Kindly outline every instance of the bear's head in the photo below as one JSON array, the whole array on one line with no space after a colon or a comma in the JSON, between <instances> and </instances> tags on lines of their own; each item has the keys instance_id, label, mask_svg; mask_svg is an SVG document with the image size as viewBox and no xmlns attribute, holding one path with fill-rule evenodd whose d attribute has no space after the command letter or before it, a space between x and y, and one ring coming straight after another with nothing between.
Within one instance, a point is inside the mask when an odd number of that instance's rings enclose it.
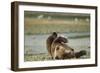
<instances>
[{"instance_id":1,"label":"bear's head","mask_svg":"<svg viewBox=\"0 0 100 73\"><path fill-rule=\"evenodd\" d=\"M76 57L75 56L74 51L75 50L71 48L67 48L67 46L63 46L67 44L61 45L63 44L58 44L60 45L56 47L55 52L55 59L68 59Z\"/></svg>"}]
</instances>

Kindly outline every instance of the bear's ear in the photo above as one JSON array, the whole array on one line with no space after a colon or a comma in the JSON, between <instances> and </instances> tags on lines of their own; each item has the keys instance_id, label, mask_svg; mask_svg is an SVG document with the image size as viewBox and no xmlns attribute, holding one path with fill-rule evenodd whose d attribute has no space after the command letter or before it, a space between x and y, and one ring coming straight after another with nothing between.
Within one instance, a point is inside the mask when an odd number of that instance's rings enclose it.
<instances>
[{"instance_id":1,"label":"bear's ear","mask_svg":"<svg viewBox=\"0 0 100 73\"><path fill-rule=\"evenodd\" d=\"M61 37L59 37L60 42L67 43L68 43L68 39L64 37L59 36Z\"/></svg>"},{"instance_id":2,"label":"bear's ear","mask_svg":"<svg viewBox=\"0 0 100 73\"><path fill-rule=\"evenodd\" d=\"M57 33L55 32L53 32L52 35L56 37L57 37Z\"/></svg>"}]
</instances>

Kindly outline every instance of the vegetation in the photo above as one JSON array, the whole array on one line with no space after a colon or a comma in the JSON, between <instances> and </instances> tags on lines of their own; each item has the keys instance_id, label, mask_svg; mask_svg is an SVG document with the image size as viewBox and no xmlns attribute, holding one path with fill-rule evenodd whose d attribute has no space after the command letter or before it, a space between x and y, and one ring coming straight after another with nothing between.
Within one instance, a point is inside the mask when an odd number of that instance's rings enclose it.
<instances>
[{"instance_id":1,"label":"vegetation","mask_svg":"<svg viewBox=\"0 0 100 73\"><path fill-rule=\"evenodd\" d=\"M33 55L31 54L31 55L26 55L24 56L24 60L26 62L26 61L30 61L31 62L31 61L47 61L47 60L52 60L51 57L48 55L47 54L37 54L37 55ZM81 57L81 59L86 59L86 58L89 58L89 52L87 53L87 55ZM88 56L87 55L88 55ZM72 59L73 59L73 58Z\"/></svg>"},{"instance_id":2,"label":"vegetation","mask_svg":"<svg viewBox=\"0 0 100 73\"><path fill-rule=\"evenodd\" d=\"M26 18L25 19L25 34L44 34L54 32L54 31L62 33L63 32L89 32L90 31L90 27L89 22L83 21L82 20L80 21L74 22L76 21L69 21L65 20L67 21L63 20L54 20L40 19Z\"/></svg>"},{"instance_id":3,"label":"vegetation","mask_svg":"<svg viewBox=\"0 0 100 73\"><path fill-rule=\"evenodd\" d=\"M90 27L89 23L90 25L90 20L89 20L90 18L88 14L82 14L66 13L67 14L63 13L52 13L40 12L42 13L38 12L27 12L26 10L25 15L25 20L24 18L25 27L25 34L29 35L32 34L43 34L50 33L55 31L58 32L62 32L60 33L65 32L88 32L90 31Z\"/></svg>"},{"instance_id":4,"label":"vegetation","mask_svg":"<svg viewBox=\"0 0 100 73\"><path fill-rule=\"evenodd\" d=\"M51 60L51 57L49 55L45 54L41 54L31 55L33 54L29 55L26 54L24 57L25 57L24 60L25 61L42 61Z\"/></svg>"}]
</instances>

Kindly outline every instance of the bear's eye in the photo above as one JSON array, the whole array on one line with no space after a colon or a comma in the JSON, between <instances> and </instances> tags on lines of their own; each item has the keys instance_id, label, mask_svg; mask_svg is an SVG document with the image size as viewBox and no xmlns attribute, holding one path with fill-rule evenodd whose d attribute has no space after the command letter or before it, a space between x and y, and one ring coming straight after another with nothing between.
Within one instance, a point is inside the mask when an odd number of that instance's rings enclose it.
<instances>
[{"instance_id":1,"label":"bear's eye","mask_svg":"<svg viewBox=\"0 0 100 73\"><path fill-rule=\"evenodd\" d=\"M59 47L57 47L56 50L59 50Z\"/></svg>"}]
</instances>

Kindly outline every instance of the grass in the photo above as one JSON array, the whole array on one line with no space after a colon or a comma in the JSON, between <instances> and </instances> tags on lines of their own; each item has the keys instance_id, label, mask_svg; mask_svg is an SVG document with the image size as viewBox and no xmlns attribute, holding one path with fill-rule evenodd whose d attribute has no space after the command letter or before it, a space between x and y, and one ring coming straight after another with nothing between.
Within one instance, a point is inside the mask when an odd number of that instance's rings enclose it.
<instances>
[{"instance_id":1,"label":"grass","mask_svg":"<svg viewBox=\"0 0 100 73\"><path fill-rule=\"evenodd\" d=\"M52 60L50 56L46 54L39 54L35 55L26 55L24 56L24 60L25 62L30 61L30 62L33 61L45 61ZM89 56L88 58L85 54L85 56L80 57L80 59L84 59L89 58ZM73 59L74 59L74 58L73 57Z\"/></svg>"},{"instance_id":2,"label":"grass","mask_svg":"<svg viewBox=\"0 0 100 73\"><path fill-rule=\"evenodd\" d=\"M62 20L56 19L54 20L42 19L28 18L29 17L25 18L24 22L25 24L25 29L24 27L25 31L25 34L29 35L32 34L42 34L51 33L55 31L58 32L62 33L63 32L89 32L90 30L90 24L89 26L90 23L86 21L82 20L78 21L66 20Z\"/></svg>"},{"instance_id":3,"label":"grass","mask_svg":"<svg viewBox=\"0 0 100 73\"><path fill-rule=\"evenodd\" d=\"M41 54L33 55L29 55L25 54L24 59L24 61L42 61L51 60L50 56L46 54Z\"/></svg>"}]
</instances>

